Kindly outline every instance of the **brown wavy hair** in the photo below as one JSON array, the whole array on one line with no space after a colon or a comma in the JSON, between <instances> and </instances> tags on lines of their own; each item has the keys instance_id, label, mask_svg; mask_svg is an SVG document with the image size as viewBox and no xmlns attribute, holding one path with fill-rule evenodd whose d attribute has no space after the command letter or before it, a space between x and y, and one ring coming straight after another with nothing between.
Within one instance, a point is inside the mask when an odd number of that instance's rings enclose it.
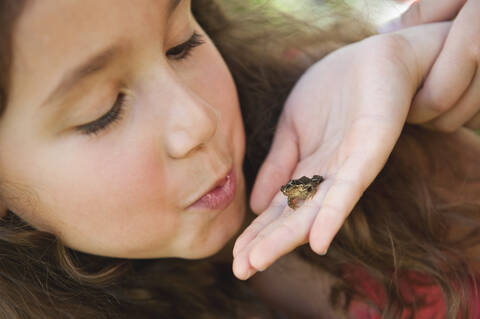
<instances>
[{"instance_id":1,"label":"brown wavy hair","mask_svg":"<svg viewBox=\"0 0 480 319\"><path fill-rule=\"evenodd\" d=\"M472 286L475 282L476 255L472 249L479 245L480 171L475 163L480 156L480 151L456 135L429 132L417 127L407 126L384 169L364 194L334 241L327 256L322 257L312 253L306 245L295 251L322 271L326 271L338 278L330 293L331 305L345 312L352 300L357 299L377 307L383 318L397 318L408 309L414 318L415 310L427 301L406 294L401 286L440 286L443 292L448 318L467 318L472 313L468 301L474 298ZM12 211L8 211L6 216L0 220L0 318L246 318L251 317L270 318L276 316L246 284L233 278L230 264L205 259L196 261L176 259L129 260L94 256L69 249L51 234L39 231L27 224ZM370 27L342 6L336 6L334 2L324 2L324 11L315 18L327 15L332 23L319 27L273 10L266 5L253 7L244 1L193 0L191 5L195 17L212 39L228 64L237 86L247 135L247 150L244 169L249 191L259 167L269 148L277 120L286 97L300 76L310 64L335 49L373 34ZM0 0L0 112L8 106L9 68L12 56L12 35L16 21L26 0ZM377 283L385 296L385 304L374 303L361 289L361 280L353 269L360 269ZM292 48L301 52L298 59L285 59ZM447 235L460 229L460 235ZM0 196L4 192L0 182Z\"/></svg>"}]
</instances>

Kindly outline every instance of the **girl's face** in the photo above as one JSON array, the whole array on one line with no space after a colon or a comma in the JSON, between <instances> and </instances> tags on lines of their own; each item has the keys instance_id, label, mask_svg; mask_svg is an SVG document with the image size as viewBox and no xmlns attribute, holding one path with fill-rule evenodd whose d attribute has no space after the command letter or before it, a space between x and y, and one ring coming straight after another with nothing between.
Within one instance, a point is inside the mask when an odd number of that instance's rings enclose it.
<instances>
[{"instance_id":1,"label":"girl's face","mask_svg":"<svg viewBox=\"0 0 480 319\"><path fill-rule=\"evenodd\" d=\"M241 226L245 209L244 181L241 169L245 143L244 132L236 90L229 70L213 44L195 20L190 11L190 0L79 0L57 1L29 1L17 24L14 35L12 72L9 103L0 123L0 173L6 206L38 229L54 233L69 247L92 254L117 257L142 258L167 257L200 258L216 253ZM223 186L204 196L219 181Z\"/></svg>"}]
</instances>

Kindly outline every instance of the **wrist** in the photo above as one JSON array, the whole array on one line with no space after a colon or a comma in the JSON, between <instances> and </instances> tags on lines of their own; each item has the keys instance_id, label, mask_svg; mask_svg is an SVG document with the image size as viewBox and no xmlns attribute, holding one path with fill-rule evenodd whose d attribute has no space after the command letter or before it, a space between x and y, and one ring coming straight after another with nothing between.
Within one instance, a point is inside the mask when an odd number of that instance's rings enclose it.
<instances>
[{"instance_id":1,"label":"wrist","mask_svg":"<svg viewBox=\"0 0 480 319\"><path fill-rule=\"evenodd\" d=\"M411 75L412 83L416 92L422 84L441 51L451 26L452 22L442 22L412 27L388 34L382 36L390 37L390 41L396 42L396 48L397 52L396 57L399 61L405 65Z\"/></svg>"}]
</instances>

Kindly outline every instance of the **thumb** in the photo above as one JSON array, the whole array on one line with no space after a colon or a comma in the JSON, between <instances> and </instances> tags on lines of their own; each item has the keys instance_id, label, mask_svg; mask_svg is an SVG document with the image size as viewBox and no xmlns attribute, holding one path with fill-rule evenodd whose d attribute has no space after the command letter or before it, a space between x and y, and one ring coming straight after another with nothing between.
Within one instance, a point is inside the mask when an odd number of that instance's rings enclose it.
<instances>
[{"instance_id":1,"label":"thumb","mask_svg":"<svg viewBox=\"0 0 480 319\"><path fill-rule=\"evenodd\" d=\"M467 0L419 0L421 1L416 1L399 17L385 24L378 29L379 33L384 33L396 31L400 29L422 24L444 21L450 20L454 18L463 6Z\"/></svg>"},{"instance_id":2,"label":"thumb","mask_svg":"<svg viewBox=\"0 0 480 319\"><path fill-rule=\"evenodd\" d=\"M279 122L271 148L265 160L260 169L255 181L250 200L250 206L255 213L259 214L267 208L274 196L279 190L280 186L286 183L290 178L298 162L299 152L298 138L292 125L288 125L286 120Z\"/></svg>"}]
</instances>

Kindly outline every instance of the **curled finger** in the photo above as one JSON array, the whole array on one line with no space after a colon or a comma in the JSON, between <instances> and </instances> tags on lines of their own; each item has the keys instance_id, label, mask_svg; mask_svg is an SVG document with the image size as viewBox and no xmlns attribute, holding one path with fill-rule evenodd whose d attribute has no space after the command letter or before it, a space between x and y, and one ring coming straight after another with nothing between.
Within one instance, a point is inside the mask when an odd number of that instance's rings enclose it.
<instances>
[{"instance_id":1,"label":"curled finger","mask_svg":"<svg viewBox=\"0 0 480 319\"><path fill-rule=\"evenodd\" d=\"M253 240L258 234L260 232L278 218L278 217L283 211L286 205L284 197L282 193L278 192L275 196L267 210L257 217L243 232L237 239L234 246L233 251L234 257L247 246L249 242Z\"/></svg>"},{"instance_id":2,"label":"curled finger","mask_svg":"<svg viewBox=\"0 0 480 319\"><path fill-rule=\"evenodd\" d=\"M427 76L422 87L415 98L408 116L408 122L416 124L424 123L433 119L450 110L453 106L459 102L460 98L464 95L475 76L479 57L478 58L480 24L477 17L480 10L480 2L476 1L474 4L468 3L461 11L459 15L453 24L445 42L444 47Z\"/></svg>"},{"instance_id":3,"label":"curled finger","mask_svg":"<svg viewBox=\"0 0 480 319\"><path fill-rule=\"evenodd\" d=\"M480 109L480 87L480 77L477 72L476 76L458 102L448 111L435 119L431 123L431 125L434 129L446 132L454 132L472 119L477 114Z\"/></svg>"},{"instance_id":4,"label":"curled finger","mask_svg":"<svg viewBox=\"0 0 480 319\"><path fill-rule=\"evenodd\" d=\"M383 167L393 147L395 137L392 134L383 138L378 137L377 145L372 141L369 150L360 150L350 155L345 161L338 171L323 201L319 212L315 219L313 226L310 232L309 242L312 250L321 255L325 255L331 242L358 201L363 193Z\"/></svg>"},{"instance_id":5,"label":"curled finger","mask_svg":"<svg viewBox=\"0 0 480 319\"><path fill-rule=\"evenodd\" d=\"M466 0L421 0L419 1L415 1L401 16L387 23L379 28L379 33L385 33L399 30L400 29L410 27L417 25L435 22L446 21L454 18L461 8L465 4Z\"/></svg>"},{"instance_id":6,"label":"curled finger","mask_svg":"<svg viewBox=\"0 0 480 319\"><path fill-rule=\"evenodd\" d=\"M331 183L327 180L322 183L320 188L316 195L311 199L304 202L302 206L296 210L286 207L282 217L263 231L265 233L258 239L256 239L256 243L251 249L249 259L252 266L259 270L263 270L268 267L280 257L287 254L308 241L308 236L314 220L320 209L324 197Z\"/></svg>"}]
</instances>

